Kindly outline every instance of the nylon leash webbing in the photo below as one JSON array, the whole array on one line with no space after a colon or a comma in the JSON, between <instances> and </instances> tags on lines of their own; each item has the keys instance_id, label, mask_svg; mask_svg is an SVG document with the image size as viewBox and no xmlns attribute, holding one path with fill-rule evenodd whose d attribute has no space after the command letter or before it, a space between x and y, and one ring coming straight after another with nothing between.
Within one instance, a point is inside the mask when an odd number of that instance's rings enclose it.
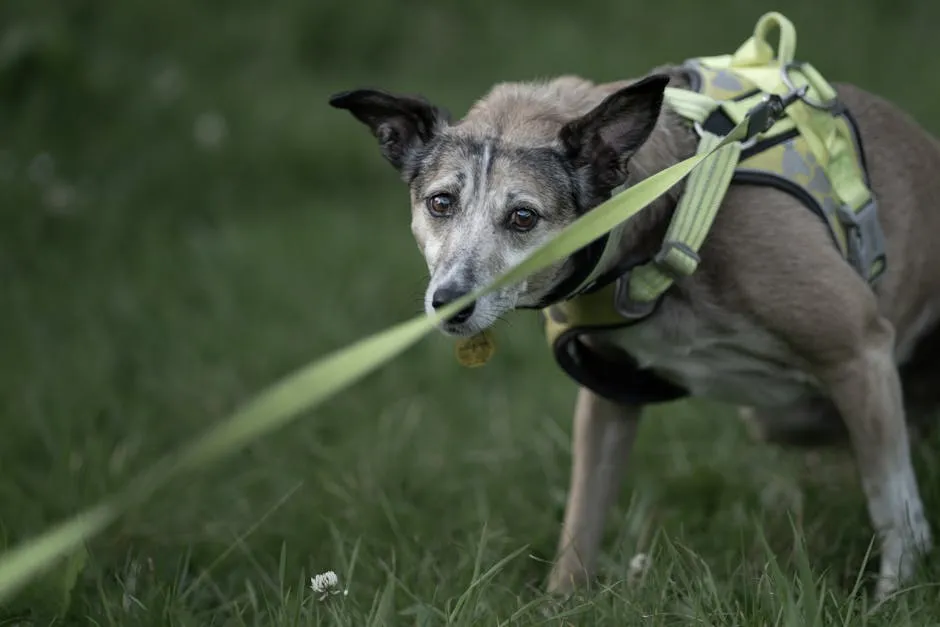
<instances>
[{"instance_id":1,"label":"nylon leash webbing","mask_svg":"<svg viewBox=\"0 0 940 627\"><path fill-rule=\"evenodd\" d=\"M700 261L698 253L709 232L729 186L741 153L741 143L735 142L723 146L703 162L702 166L690 174L686 188L677 206L660 251L652 261L633 270L630 279L630 298L638 302L651 302L666 290L677 277L691 275L696 269ZM704 133L696 154L709 153L723 141L722 137L709 133Z\"/></svg>"}]
</instances>

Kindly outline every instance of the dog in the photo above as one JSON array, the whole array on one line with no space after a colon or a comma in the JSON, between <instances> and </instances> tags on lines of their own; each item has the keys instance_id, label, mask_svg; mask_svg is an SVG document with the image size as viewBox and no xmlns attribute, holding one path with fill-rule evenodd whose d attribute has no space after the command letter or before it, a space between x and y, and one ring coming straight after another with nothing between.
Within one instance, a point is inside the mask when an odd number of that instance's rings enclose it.
<instances>
[{"instance_id":1,"label":"dog","mask_svg":"<svg viewBox=\"0 0 940 627\"><path fill-rule=\"evenodd\" d=\"M601 352L627 355L696 396L721 400L741 407L771 440L818 434L849 444L881 551L875 598L885 599L910 577L932 541L911 459L908 421L939 406L940 362L940 248L932 241L940 232L940 143L893 103L855 85L834 82L839 101L851 112L862 137L871 189L878 200L888 265L874 287L853 269L833 244L827 225L791 195L767 186L731 185L702 249L696 273L676 280L653 314L633 327L587 334L585 344ZM431 273L424 302L428 314L491 281L610 195L695 154L699 136L663 102L666 87L689 88L689 77L680 64L656 66L641 77L599 84L572 74L544 80L497 83L457 121L424 97L359 88L331 96L330 105L349 112L372 131L385 158L410 189L412 233ZM574 410L572 474L558 551L548 578L548 591L566 594L593 579L606 512L616 496L645 404L614 402L581 385ZM571 257L481 299L439 325L444 334L460 337L478 334L514 308L538 308L574 270ZM680 183L626 223L617 243L618 256L656 253L684 187Z\"/></svg>"}]
</instances>

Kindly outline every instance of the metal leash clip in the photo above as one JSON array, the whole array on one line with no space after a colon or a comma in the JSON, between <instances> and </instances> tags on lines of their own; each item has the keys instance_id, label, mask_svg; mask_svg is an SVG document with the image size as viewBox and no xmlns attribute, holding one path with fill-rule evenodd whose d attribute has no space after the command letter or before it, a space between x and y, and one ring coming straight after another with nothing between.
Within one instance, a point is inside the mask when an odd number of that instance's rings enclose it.
<instances>
[{"instance_id":1,"label":"metal leash clip","mask_svg":"<svg viewBox=\"0 0 940 627\"><path fill-rule=\"evenodd\" d=\"M747 138L749 139L766 132L781 118L787 108L799 99L805 101L808 86L792 89L784 95L768 94L747 112L746 116L750 121L747 128Z\"/></svg>"},{"instance_id":2,"label":"metal leash clip","mask_svg":"<svg viewBox=\"0 0 940 627\"><path fill-rule=\"evenodd\" d=\"M808 86L802 88L802 93L799 98L808 106L818 110L833 112L839 108L838 99L834 98L828 101L819 100L807 96ZM811 77L807 76L803 69L803 63L794 61L782 66L780 71L783 83L792 91L797 91L790 75L794 70L803 72L804 76L808 81L812 82Z\"/></svg>"}]
</instances>

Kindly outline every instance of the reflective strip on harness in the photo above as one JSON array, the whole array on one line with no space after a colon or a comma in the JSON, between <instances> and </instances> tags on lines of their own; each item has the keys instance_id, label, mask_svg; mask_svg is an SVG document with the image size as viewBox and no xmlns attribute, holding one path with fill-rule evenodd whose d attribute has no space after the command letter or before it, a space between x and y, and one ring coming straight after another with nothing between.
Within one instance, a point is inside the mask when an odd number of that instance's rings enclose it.
<instances>
[{"instance_id":1,"label":"reflective strip on harness","mask_svg":"<svg viewBox=\"0 0 940 627\"><path fill-rule=\"evenodd\" d=\"M741 152L741 143L733 143L718 150L697 170L691 174L672 221L669 226L662 248L652 261L636 268L631 272L630 299L640 302L650 302L656 299L667 289L674 279L691 275L697 268L700 260L698 252L710 230L731 180ZM708 152L721 141L721 137L705 132L699 144L698 153Z\"/></svg>"}]
</instances>

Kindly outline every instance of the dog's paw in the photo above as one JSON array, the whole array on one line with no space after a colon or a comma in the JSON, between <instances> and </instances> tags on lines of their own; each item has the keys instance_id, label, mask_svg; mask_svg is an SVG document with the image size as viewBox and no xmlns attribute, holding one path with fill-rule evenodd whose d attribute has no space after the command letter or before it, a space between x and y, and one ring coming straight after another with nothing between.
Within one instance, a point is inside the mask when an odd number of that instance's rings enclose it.
<instances>
[{"instance_id":1,"label":"dog's paw","mask_svg":"<svg viewBox=\"0 0 940 627\"><path fill-rule=\"evenodd\" d=\"M904 533L889 533L884 542L882 559L879 573L874 592L875 601L879 605L887 601L899 591L901 587L913 579L919 563L932 549L933 544L932 533L923 513L911 517L909 526Z\"/></svg>"},{"instance_id":2,"label":"dog's paw","mask_svg":"<svg viewBox=\"0 0 940 627\"><path fill-rule=\"evenodd\" d=\"M561 568L554 568L550 574L546 588L546 592L551 596L560 599L568 599L579 589L585 586L586 580L584 573Z\"/></svg>"},{"instance_id":3,"label":"dog's paw","mask_svg":"<svg viewBox=\"0 0 940 627\"><path fill-rule=\"evenodd\" d=\"M897 592L899 585L899 581L897 577L891 576L880 576L876 583L874 593L874 599L876 604L880 605L886 602Z\"/></svg>"},{"instance_id":4,"label":"dog's paw","mask_svg":"<svg viewBox=\"0 0 940 627\"><path fill-rule=\"evenodd\" d=\"M598 582L596 574L587 572L579 560L569 560L562 559L554 565L549 575L546 588L546 593L561 602L567 601L581 594L591 594L592 589L596 589Z\"/></svg>"}]
</instances>

